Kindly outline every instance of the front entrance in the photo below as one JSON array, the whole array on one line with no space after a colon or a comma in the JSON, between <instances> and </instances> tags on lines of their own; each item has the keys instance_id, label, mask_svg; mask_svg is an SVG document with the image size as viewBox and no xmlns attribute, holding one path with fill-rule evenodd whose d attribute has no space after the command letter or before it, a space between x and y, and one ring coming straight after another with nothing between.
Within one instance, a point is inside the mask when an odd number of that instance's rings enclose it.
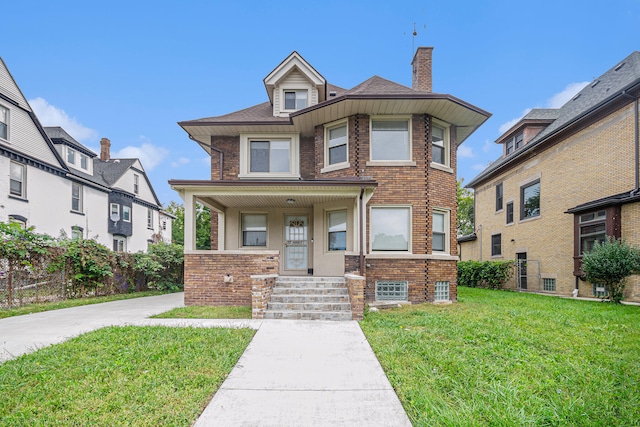
<instances>
[{"instance_id":1,"label":"front entrance","mask_svg":"<svg viewBox=\"0 0 640 427\"><path fill-rule=\"evenodd\" d=\"M284 257L284 270L293 271L304 271L306 274L308 267L308 219L307 215L285 215Z\"/></svg>"}]
</instances>

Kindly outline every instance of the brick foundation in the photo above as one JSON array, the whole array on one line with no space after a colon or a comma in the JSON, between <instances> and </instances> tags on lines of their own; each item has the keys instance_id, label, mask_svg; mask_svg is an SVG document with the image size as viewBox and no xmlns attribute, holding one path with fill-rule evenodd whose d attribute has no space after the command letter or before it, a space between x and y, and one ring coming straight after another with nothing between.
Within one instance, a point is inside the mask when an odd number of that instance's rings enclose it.
<instances>
[{"instance_id":1,"label":"brick foundation","mask_svg":"<svg viewBox=\"0 0 640 427\"><path fill-rule=\"evenodd\" d=\"M364 312L364 295L365 279L364 277L351 274L345 274L346 285L348 289L351 306L352 316L352 320L362 320Z\"/></svg>"}]
</instances>

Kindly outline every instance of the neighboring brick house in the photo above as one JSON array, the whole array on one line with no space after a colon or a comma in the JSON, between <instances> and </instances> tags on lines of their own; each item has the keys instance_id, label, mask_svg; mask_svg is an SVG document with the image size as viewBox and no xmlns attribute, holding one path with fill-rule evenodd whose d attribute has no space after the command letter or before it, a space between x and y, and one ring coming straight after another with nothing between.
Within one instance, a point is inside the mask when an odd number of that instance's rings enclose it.
<instances>
[{"instance_id":1,"label":"neighboring brick house","mask_svg":"<svg viewBox=\"0 0 640 427\"><path fill-rule=\"evenodd\" d=\"M524 290L570 296L577 287L579 296L588 297L603 294L600 287L584 281L581 266L582 253L592 247L595 241L604 241L607 236L621 237L631 244L640 247L640 198L638 120L638 97L640 93L640 52L635 51L591 83L559 109L533 109L495 142L503 145L503 156L472 180L467 186L475 190L475 234L459 239L461 259L518 259L523 267L518 271L511 286ZM630 279L625 294L627 300L640 301L640 279L636 276Z\"/></svg>"},{"instance_id":2,"label":"neighboring brick house","mask_svg":"<svg viewBox=\"0 0 640 427\"><path fill-rule=\"evenodd\" d=\"M211 179L198 181L174 180L169 182L185 201L185 304L251 304L251 275L276 274L280 275L343 276L350 272L365 278L364 300L402 300L414 303L456 300L456 148L491 115L451 95L432 93L431 72L432 48L419 47L413 59L413 89L375 76L349 90L332 85L295 51L263 79L269 101L227 115L180 122L180 126L211 156ZM213 210L211 251L194 250L194 208L197 201Z\"/></svg>"}]
</instances>

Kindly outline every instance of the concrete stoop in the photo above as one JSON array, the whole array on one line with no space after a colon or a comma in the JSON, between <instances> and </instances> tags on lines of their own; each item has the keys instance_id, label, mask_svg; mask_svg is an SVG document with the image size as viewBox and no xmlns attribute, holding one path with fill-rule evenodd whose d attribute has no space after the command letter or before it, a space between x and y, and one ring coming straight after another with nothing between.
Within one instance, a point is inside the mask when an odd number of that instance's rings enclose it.
<instances>
[{"instance_id":1,"label":"concrete stoop","mask_svg":"<svg viewBox=\"0 0 640 427\"><path fill-rule=\"evenodd\" d=\"M325 320L352 320L351 307L348 292L344 278L336 277L304 277L282 276L277 279L264 315L265 319Z\"/></svg>"}]
</instances>

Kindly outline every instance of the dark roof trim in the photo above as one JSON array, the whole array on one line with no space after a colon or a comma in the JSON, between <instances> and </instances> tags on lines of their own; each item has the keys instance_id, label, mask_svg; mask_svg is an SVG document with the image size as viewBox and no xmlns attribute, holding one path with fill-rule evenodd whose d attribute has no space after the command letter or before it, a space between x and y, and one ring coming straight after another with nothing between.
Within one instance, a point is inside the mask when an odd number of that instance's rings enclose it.
<instances>
[{"instance_id":1,"label":"dark roof trim","mask_svg":"<svg viewBox=\"0 0 640 427\"><path fill-rule=\"evenodd\" d=\"M141 205L154 210L159 211L161 210L161 206L159 205L155 205L138 198L134 198L133 201L133 203L135 203L139 205Z\"/></svg>"},{"instance_id":2,"label":"dark roof trim","mask_svg":"<svg viewBox=\"0 0 640 427\"><path fill-rule=\"evenodd\" d=\"M5 147L0 145L0 155L7 157L12 160L15 160L20 162L37 168L53 174L55 175L64 177L67 173L67 171L36 159Z\"/></svg>"},{"instance_id":3,"label":"dark roof trim","mask_svg":"<svg viewBox=\"0 0 640 427\"><path fill-rule=\"evenodd\" d=\"M55 144L60 144L68 146L88 156L93 159L94 158L98 155L87 148L82 146L66 140L67 139L56 138L52 138L51 141Z\"/></svg>"},{"instance_id":4,"label":"dark roof trim","mask_svg":"<svg viewBox=\"0 0 640 427\"><path fill-rule=\"evenodd\" d=\"M68 173L66 176L68 179L74 182L81 184L85 186L88 186L103 192L108 193L111 191L108 187L103 186L79 176L71 173Z\"/></svg>"},{"instance_id":5,"label":"dark roof trim","mask_svg":"<svg viewBox=\"0 0 640 427\"><path fill-rule=\"evenodd\" d=\"M353 187L365 186L368 187L377 187L377 182L373 180L363 180L359 179L347 180L330 180L310 180L306 181L300 180L226 180L168 180L169 185L203 187L210 186L229 187L262 186L266 187L273 186L308 187L308 186L319 187L330 186Z\"/></svg>"},{"instance_id":6,"label":"dark roof trim","mask_svg":"<svg viewBox=\"0 0 640 427\"><path fill-rule=\"evenodd\" d=\"M477 235L474 233L466 235L457 237L457 242L460 243L472 241L474 241L477 239Z\"/></svg>"},{"instance_id":7,"label":"dark roof trim","mask_svg":"<svg viewBox=\"0 0 640 427\"><path fill-rule=\"evenodd\" d=\"M601 208L610 206L623 205L629 203L640 202L640 192L634 190L603 198L599 199L579 205L566 211L565 213L576 214Z\"/></svg>"},{"instance_id":8,"label":"dark roof trim","mask_svg":"<svg viewBox=\"0 0 640 427\"><path fill-rule=\"evenodd\" d=\"M496 172L516 161L522 160L524 154L555 138L557 136L571 129L581 121L597 113L622 98L627 99L629 103L634 102L628 99L629 92L637 90L640 86L640 80L636 79L633 83L590 108L575 117L562 126L540 139L532 143L526 145L522 148L513 154L518 154L503 159L496 162L495 166L491 166L468 183L464 188L472 188L490 178Z\"/></svg>"},{"instance_id":9,"label":"dark roof trim","mask_svg":"<svg viewBox=\"0 0 640 427\"><path fill-rule=\"evenodd\" d=\"M39 132L54 155L60 163L63 169L69 170L66 164L56 149L51 140L46 133L43 128L36 115L31 111L27 112L36 126Z\"/></svg>"},{"instance_id":10,"label":"dark roof trim","mask_svg":"<svg viewBox=\"0 0 640 427\"><path fill-rule=\"evenodd\" d=\"M6 101L7 102L11 103L11 104L24 110L25 109L21 107L18 102L7 96L1 93L0 94L0 98ZM26 109L25 111L27 111Z\"/></svg>"}]
</instances>

